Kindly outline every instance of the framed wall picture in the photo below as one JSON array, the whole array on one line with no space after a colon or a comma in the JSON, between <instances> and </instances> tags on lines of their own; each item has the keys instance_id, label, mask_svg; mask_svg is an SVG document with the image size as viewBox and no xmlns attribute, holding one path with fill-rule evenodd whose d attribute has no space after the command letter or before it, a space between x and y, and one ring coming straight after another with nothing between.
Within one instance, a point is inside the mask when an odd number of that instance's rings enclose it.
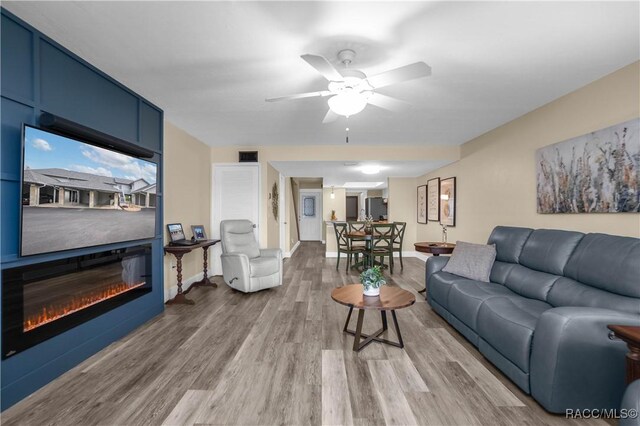
<instances>
[{"instance_id":1,"label":"framed wall picture","mask_svg":"<svg viewBox=\"0 0 640 426\"><path fill-rule=\"evenodd\" d=\"M440 178L434 178L427 181L427 217L428 221L434 221L438 222L440 219Z\"/></svg>"},{"instance_id":2,"label":"framed wall picture","mask_svg":"<svg viewBox=\"0 0 640 426\"><path fill-rule=\"evenodd\" d=\"M427 185L422 185L417 187L417 222L423 224L427 224Z\"/></svg>"},{"instance_id":3,"label":"framed wall picture","mask_svg":"<svg viewBox=\"0 0 640 426\"><path fill-rule=\"evenodd\" d=\"M440 223L444 225L452 227L455 226L456 208L456 177L451 177L446 179L442 179L440 182Z\"/></svg>"},{"instance_id":4,"label":"framed wall picture","mask_svg":"<svg viewBox=\"0 0 640 426\"><path fill-rule=\"evenodd\" d=\"M192 228L193 236L194 237L196 241L200 241L207 240L207 238L205 230L203 225L192 225L191 228Z\"/></svg>"}]
</instances>

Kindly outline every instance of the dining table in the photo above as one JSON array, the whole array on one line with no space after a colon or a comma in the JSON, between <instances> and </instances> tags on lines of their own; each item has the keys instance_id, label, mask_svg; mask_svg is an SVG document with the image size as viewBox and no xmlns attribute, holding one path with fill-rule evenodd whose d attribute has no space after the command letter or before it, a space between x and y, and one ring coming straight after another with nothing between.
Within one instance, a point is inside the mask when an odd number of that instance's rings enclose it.
<instances>
[{"instance_id":1,"label":"dining table","mask_svg":"<svg viewBox=\"0 0 640 426\"><path fill-rule=\"evenodd\" d=\"M349 240L349 244L352 248L354 242L360 242L364 241L365 245L365 250L363 253L363 257L362 261L357 262L350 267L355 268L367 268L371 267L371 258L368 254L371 248L371 243L373 239L373 235L364 231L351 231L346 234L346 236Z\"/></svg>"}]
</instances>

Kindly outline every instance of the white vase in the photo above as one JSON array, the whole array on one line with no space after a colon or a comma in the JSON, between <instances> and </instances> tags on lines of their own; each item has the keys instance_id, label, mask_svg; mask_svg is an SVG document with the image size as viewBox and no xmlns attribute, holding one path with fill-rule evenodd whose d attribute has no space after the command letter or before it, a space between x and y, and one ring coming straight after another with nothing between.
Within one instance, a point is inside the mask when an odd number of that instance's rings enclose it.
<instances>
[{"instance_id":1,"label":"white vase","mask_svg":"<svg viewBox=\"0 0 640 426\"><path fill-rule=\"evenodd\" d=\"M364 287L363 294L365 296L379 296L380 292L380 288L368 287Z\"/></svg>"}]
</instances>

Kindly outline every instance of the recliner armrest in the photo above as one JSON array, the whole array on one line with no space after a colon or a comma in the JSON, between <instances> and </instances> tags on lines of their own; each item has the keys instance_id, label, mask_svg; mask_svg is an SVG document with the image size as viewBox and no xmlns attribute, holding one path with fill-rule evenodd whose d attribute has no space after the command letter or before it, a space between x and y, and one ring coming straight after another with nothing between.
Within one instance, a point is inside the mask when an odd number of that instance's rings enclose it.
<instances>
[{"instance_id":1,"label":"recliner armrest","mask_svg":"<svg viewBox=\"0 0 640 426\"><path fill-rule=\"evenodd\" d=\"M223 279L228 285L234 288L248 288L250 278L250 265L248 256L245 253L233 252L231 253L225 253L221 254L221 258L223 273Z\"/></svg>"},{"instance_id":2,"label":"recliner armrest","mask_svg":"<svg viewBox=\"0 0 640 426\"><path fill-rule=\"evenodd\" d=\"M560 307L548 310L540 316L534 332L530 362L530 377L531 393L538 402L549 411L559 413L569 409L607 409L618 408L624 390L625 358L627 348L624 342L610 339L607 324L640 325L640 316L607 309L588 307Z\"/></svg>"},{"instance_id":3,"label":"recliner armrest","mask_svg":"<svg viewBox=\"0 0 640 426\"><path fill-rule=\"evenodd\" d=\"M278 248L274 249L260 249L260 256L263 257L274 257L281 258L282 256L282 250Z\"/></svg>"}]
</instances>

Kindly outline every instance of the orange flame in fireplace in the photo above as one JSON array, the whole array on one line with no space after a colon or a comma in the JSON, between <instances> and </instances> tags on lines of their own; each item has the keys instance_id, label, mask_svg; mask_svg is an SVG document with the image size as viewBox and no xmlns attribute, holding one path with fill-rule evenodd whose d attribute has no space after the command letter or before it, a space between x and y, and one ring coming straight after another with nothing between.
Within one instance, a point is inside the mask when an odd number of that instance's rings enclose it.
<instances>
[{"instance_id":1,"label":"orange flame in fireplace","mask_svg":"<svg viewBox=\"0 0 640 426\"><path fill-rule=\"evenodd\" d=\"M37 313L29 315L24 319L23 326L24 333L26 332L65 316L83 309L131 290L138 287L143 286L145 282L129 285L124 283L114 284L93 293L83 295L75 296L61 304L43 306L41 311Z\"/></svg>"}]
</instances>

